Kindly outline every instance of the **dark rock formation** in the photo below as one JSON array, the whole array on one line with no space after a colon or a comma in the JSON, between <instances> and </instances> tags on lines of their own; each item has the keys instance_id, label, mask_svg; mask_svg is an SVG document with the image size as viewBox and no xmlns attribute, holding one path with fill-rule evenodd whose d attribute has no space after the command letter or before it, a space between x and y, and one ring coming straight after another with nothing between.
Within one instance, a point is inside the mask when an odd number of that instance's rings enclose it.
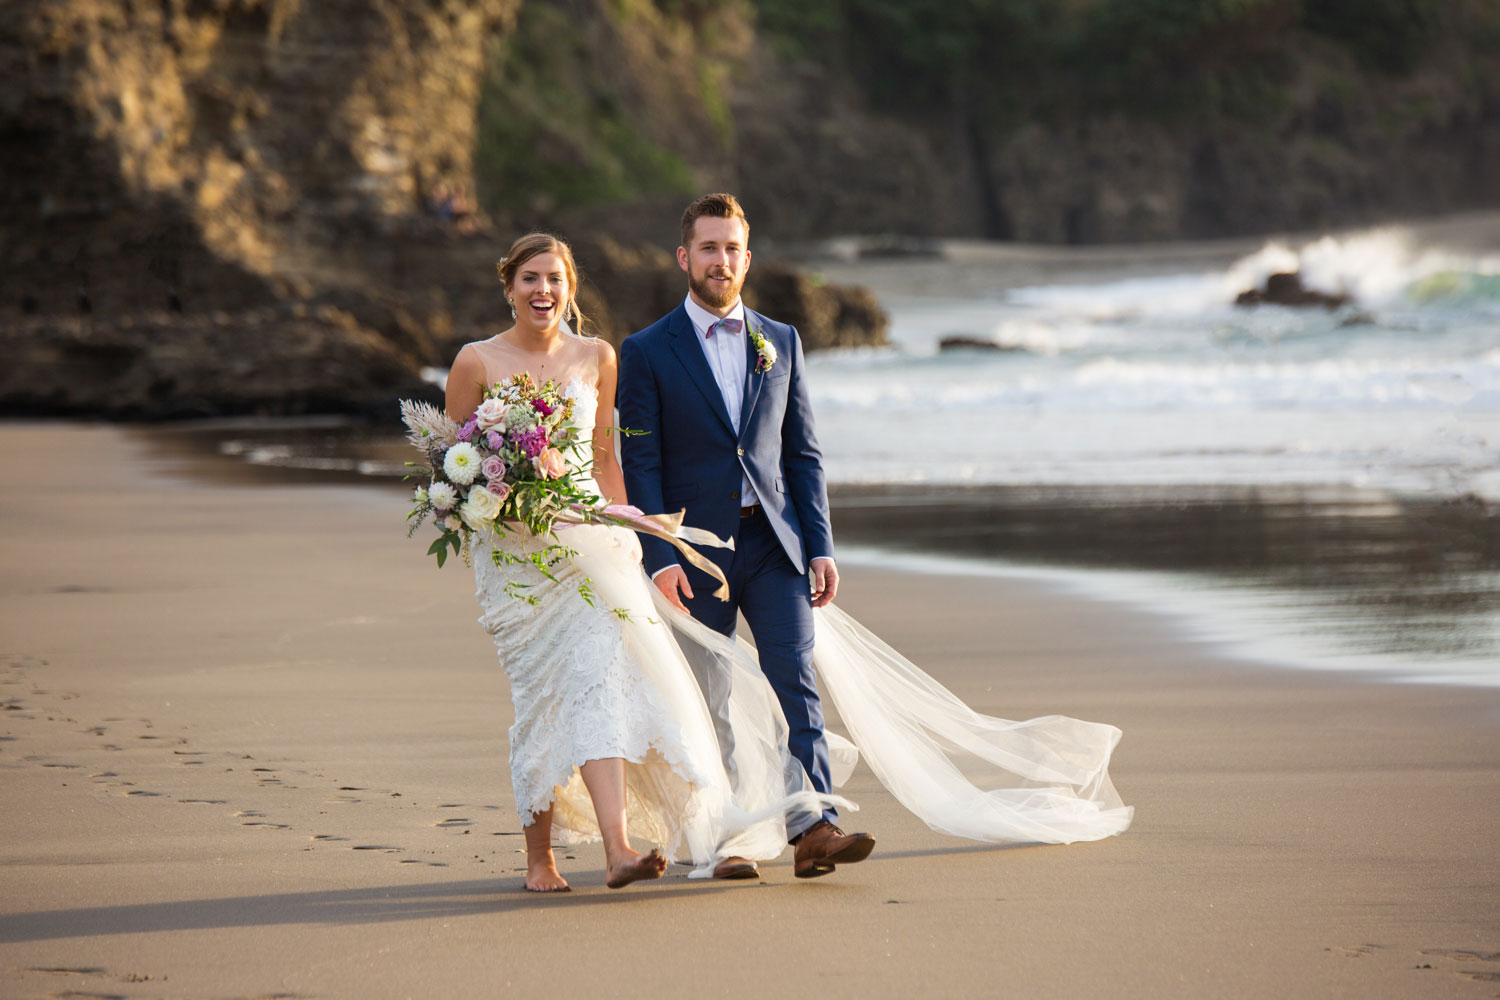
<instances>
[{"instance_id":1,"label":"dark rock formation","mask_svg":"<svg viewBox=\"0 0 1500 1000\"><path fill-rule=\"evenodd\" d=\"M1269 304L1299 307L1321 307L1329 309L1339 308L1351 302L1347 294L1331 294L1308 288L1303 284L1300 274L1296 272L1277 272L1268 277L1263 288L1246 289L1235 298L1236 306L1250 306Z\"/></svg>"},{"instance_id":2,"label":"dark rock formation","mask_svg":"<svg viewBox=\"0 0 1500 1000\"><path fill-rule=\"evenodd\" d=\"M942 337L939 341L938 347L939 351L969 350L989 352L1014 352L1022 349L1014 345L1002 344L994 340L968 335L960 335L956 334Z\"/></svg>"},{"instance_id":3,"label":"dark rock formation","mask_svg":"<svg viewBox=\"0 0 1500 1000\"><path fill-rule=\"evenodd\" d=\"M231 415L281 416L331 412L376 414L397 395L433 398L433 386L421 384L411 357L334 305L297 305L182 317L163 312L108 321L92 318L34 317L0 326L0 348L9 362L0 369L0 414L62 413L109 419L153 419Z\"/></svg>"}]
</instances>

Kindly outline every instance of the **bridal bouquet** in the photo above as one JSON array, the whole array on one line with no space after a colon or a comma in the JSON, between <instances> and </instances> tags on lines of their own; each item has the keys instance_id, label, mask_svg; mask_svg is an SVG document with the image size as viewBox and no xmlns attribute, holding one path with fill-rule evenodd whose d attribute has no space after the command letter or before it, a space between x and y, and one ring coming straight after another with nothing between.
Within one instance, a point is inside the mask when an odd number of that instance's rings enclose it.
<instances>
[{"instance_id":1,"label":"bridal bouquet","mask_svg":"<svg viewBox=\"0 0 1500 1000\"><path fill-rule=\"evenodd\" d=\"M557 540L557 528L580 524L610 524L658 536L674 545L692 563L723 580L718 568L684 543L725 547L726 543L708 532L682 526L682 515L647 515L632 506L605 503L582 483L592 467L592 440L584 438L573 421L573 398L552 379L540 385L527 373L519 373L487 388L475 413L460 425L432 404L402 400L400 404L410 443L422 453L423 461L406 463L429 481L416 487L408 516L409 538L430 517L440 533L427 550L441 568L451 551L468 561L474 533L498 539L520 529ZM550 567L577 553L558 542L528 555L518 555L497 545L491 552L496 564L530 562L555 583ZM506 591L535 605L537 598L520 592L526 585L512 581ZM580 588L581 597L593 604L586 581Z\"/></svg>"}]
</instances>

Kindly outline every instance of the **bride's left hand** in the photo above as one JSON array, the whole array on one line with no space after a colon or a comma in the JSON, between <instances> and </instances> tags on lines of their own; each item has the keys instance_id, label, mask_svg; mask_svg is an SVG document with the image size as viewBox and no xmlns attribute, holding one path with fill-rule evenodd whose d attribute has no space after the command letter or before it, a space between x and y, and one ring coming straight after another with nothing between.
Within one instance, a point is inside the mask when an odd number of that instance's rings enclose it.
<instances>
[{"instance_id":1,"label":"bride's left hand","mask_svg":"<svg viewBox=\"0 0 1500 1000\"><path fill-rule=\"evenodd\" d=\"M812 608L819 608L831 603L836 595L839 579L839 575L833 559L825 557L813 559L811 568L812 576Z\"/></svg>"}]
</instances>

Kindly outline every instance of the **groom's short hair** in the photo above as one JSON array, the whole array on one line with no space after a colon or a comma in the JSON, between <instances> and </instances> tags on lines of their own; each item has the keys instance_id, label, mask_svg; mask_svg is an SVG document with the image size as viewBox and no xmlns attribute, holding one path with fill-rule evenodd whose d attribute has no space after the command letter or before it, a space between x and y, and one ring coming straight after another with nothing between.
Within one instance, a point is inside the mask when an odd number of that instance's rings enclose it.
<instances>
[{"instance_id":1,"label":"groom's short hair","mask_svg":"<svg viewBox=\"0 0 1500 1000\"><path fill-rule=\"evenodd\" d=\"M742 207L733 195L726 193L711 193L698 198L687 207L682 218L682 247L690 249L695 223L700 217L709 217L733 219L738 218L743 222L747 238L750 226Z\"/></svg>"}]
</instances>

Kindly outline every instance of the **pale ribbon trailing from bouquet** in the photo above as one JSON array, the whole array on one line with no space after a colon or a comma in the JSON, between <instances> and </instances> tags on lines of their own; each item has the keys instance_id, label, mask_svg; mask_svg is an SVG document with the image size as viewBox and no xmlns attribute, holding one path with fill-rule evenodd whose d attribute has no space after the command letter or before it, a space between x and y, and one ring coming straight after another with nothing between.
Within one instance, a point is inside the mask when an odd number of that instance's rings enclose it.
<instances>
[{"instance_id":1,"label":"pale ribbon trailing from bouquet","mask_svg":"<svg viewBox=\"0 0 1500 1000\"><path fill-rule=\"evenodd\" d=\"M610 523L662 539L678 550L689 563L717 580L720 585L713 595L722 601L728 601L730 596L726 577L720 567L691 547L695 545L734 550L734 539L722 539L707 530L684 525L685 509L675 514L647 514L632 505L611 504L603 508L574 503L559 515L560 527L582 524Z\"/></svg>"}]
</instances>

